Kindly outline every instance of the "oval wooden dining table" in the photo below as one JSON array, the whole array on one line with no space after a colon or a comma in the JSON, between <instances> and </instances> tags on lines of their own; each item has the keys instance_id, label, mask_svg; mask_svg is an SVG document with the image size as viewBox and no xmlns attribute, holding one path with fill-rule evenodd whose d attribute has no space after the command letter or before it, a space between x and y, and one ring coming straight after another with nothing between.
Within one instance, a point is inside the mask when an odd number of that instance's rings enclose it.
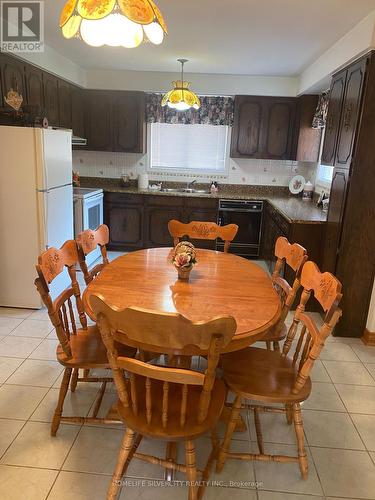
<instances>
[{"instance_id":1,"label":"oval wooden dining table","mask_svg":"<svg viewBox=\"0 0 375 500\"><path fill-rule=\"evenodd\" d=\"M90 295L99 295L109 304L120 309L133 306L161 312L177 312L193 321L206 321L218 316L227 315L233 316L237 323L237 331L226 351L235 351L248 346L261 339L265 332L278 321L281 311L280 300L272 285L270 276L256 263L232 254L197 248L197 263L191 272L189 281L178 280L177 271L171 263L173 248L153 248L134 252L118 257L104 268L101 272L87 287L83 295L83 300L86 312L92 320L96 319L90 305Z\"/></svg>"}]
</instances>

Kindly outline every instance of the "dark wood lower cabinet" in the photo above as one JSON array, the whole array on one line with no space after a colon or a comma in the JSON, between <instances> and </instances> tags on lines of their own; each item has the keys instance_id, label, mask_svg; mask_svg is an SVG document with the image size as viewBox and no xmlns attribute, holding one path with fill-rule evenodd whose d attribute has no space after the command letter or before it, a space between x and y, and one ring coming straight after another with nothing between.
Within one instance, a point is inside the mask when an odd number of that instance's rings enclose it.
<instances>
[{"instance_id":1,"label":"dark wood lower cabinet","mask_svg":"<svg viewBox=\"0 0 375 500\"><path fill-rule=\"evenodd\" d=\"M104 203L105 207L104 214L104 222L110 227L110 241L108 247L113 250L135 250L143 248L143 212L144 214L142 195L126 195L118 193L105 193Z\"/></svg>"},{"instance_id":2,"label":"dark wood lower cabinet","mask_svg":"<svg viewBox=\"0 0 375 500\"><path fill-rule=\"evenodd\" d=\"M275 262L274 251L276 240L281 236L289 237L290 224L284 219L286 225L281 223L280 217L274 208L268 204L266 204L263 220L261 243L261 256L266 262L271 274L273 271Z\"/></svg>"},{"instance_id":3,"label":"dark wood lower cabinet","mask_svg":"<svg viewBox=\"0 0 375 500\"><path fill-rule=\"evenodd\" d=\"M322 263L322 243L324 235L324 228L325 224L317 223L294 223L284 217L271 205L267 202L265 210L263 221L261 255L266 262L271 274L274 268L275 262L274 250L277 237L284 236L292 243L298 243L306 249L310 260L314 260L320 268ZM285 279L291 284L294 279L293 271L286 267L284 273ZM308 305L308 310L315 311L321 311L319 306L313 298ZM294 304L294 308L298 304L300 297L299 293Z\"/></svg>"},{"instance_id":4,"label":"dark wood lower cabinet","mask_svg":"<svg viewBox=\"0 0 375 500\"><path fill-rule=\"evenodd\" d=\"M172 219L183 220L183 199L178 197L155 197L150 196L145 199L146 203L145 211L144 232L144 247L148 248L169 246L173 246L173 242L168 230L168 222Z\"/></svg>"},{"instance_id":5,"label":"dark wood lower cabinet","mask_svg":"<svg viewBox=\"0 0 375 500\"><path fill-rule=\"evenodd\" d=\"M162 196L120 193L105 193L105 223L110 227L110 241L108 246L110 250L128 251L146 248L174 246L168 230L168 223L172 218L187 223L194 220L217 222L218 212L218 199L170 196ZM293 223L269 203L265 203L265 211L263 220L261 250L261 257L266 261L271 273L275 262L274 253L275 242L279 236L285 236L292 242L298 242L306 248L310 259L321 265L321 245L323 237L324 224ZM201 248L215 249L215 241L195 241L191 241ZM293 274L286 270L285 276L289 283L293 281Z\"/></svg>"},{"instance_id":6,"label":"dark wood lower cabinet","mask_svg":"<svg viewBox=\"0 0 375 500\"><path fill-rule=\"evenodd\" d=\"M187 198L185 206L185 214L184 221L187 222L196 221L217 222L218 216L218 205L217 200L200 198L201 199L191 198ZM211 249L216 250L216 240L202 240L198 241L196 240L191 240L193 244L197 245L201 248Z\"/></svg>"},{"instance_id":7,"label":"dark wood lower cabinet","mask_svg":"<svg viewBox=\"0 0 375 500\"><path fill-rule=\"evenodd\" d=\"M105 223L110 227L110 240L108 248L112 250L128 251L136 249L169 246L174 246L168 231L168 223L172 218L187 222L194 220L217 221L218 205L217 200L199 199L184 197L177 197L119 193L105 193L104 203L105 207ZM215 248L215 242L199 242L199 247L210 248Z\"/></svg>"}]
</instances>

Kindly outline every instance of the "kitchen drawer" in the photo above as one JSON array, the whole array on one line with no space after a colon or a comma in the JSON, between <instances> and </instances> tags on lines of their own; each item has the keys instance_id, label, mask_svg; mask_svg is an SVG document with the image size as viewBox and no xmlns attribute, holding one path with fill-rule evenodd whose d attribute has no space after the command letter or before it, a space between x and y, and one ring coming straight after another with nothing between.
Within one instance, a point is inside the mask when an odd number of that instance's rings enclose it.
<instances>
[{"instance_id":1,"label":"kitchen drawer","mask_svg":"<svg viewBox=\"0 0 375 500\"><path fill-rule=\"evenodd\" d=\"M121 193L119 193L105 192L105 202L110 203L120 204L135 205L139 205L143 204L143 195L139 194Z\"/></svg>"},{"instance_id":2,"label":"kitchen drawer","mask_svg":"<svg viewBox=\"0 0 375 500\"><path fill-rule=\"evenodd\" d=\"M165 195L167 196L159 195L147 195L149 196L145 196L145 199L147 206L158 207L158 206L169 207L183 207L184 201L183 197Z\"/></svg>"},{"instance_id":3,"label":"kitchen drawer","mask_svg":"<svg viewBox=\"0 0 375 500\"><path fill-rule=\"evenodd\" d=\"M208 209L212 209L217 210L218 208L218 201L217 199L207 198L197 198L189 197L185 199L185 207L188 208Z\"/></svg>"}]
</instances>

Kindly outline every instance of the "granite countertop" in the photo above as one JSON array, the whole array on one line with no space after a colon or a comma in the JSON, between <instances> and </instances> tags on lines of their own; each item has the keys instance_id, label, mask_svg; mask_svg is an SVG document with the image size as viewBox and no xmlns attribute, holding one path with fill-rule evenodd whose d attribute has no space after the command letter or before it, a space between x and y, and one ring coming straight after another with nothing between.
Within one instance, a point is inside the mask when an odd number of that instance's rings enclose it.
<instances>
[{"instance_id":1,"label":"granite countertop","mask_svg":"<svg viewBox=\"0 0 375 500\"><path fill-rule=\"evenodd\" d=\"M94 187L101 188L106 192L162 196L210 198L236 200L234 199L263 200L268 202L282 215L290 222L297 223L322 223L326 222L327 214L317 207L315 201L303 201L301 197L290 195L287 188L270 186L253 186L221 185L218 193L214 194L171 192L166 192L150 190L139 190L135 184L128 187L121 186L120 179L114 179L92 178L81 178L81 187ZM201 186L197 185L198 189L207 188L207 185Z\"/></svg>"}]
</instances>

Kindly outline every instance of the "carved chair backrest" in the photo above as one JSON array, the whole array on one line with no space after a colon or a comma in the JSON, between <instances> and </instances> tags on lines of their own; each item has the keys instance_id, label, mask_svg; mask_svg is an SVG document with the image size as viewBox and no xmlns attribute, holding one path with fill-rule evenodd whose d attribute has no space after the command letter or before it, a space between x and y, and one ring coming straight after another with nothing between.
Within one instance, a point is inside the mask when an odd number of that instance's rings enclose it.
<instances>
[{"instance_id":1,"label":"carved chair backrest","mask_svg":"<svg viewBox=\"0 0 375 500\"><path fill-rule=\"evenodd\" d=\"M150 424L152 417L152 409L160 403L153 400L153 383L162 381L162 415L160 424L165 428L168 423L168 400L171 388L178 386L180 417L180 425L184 427L187 417L187 403L190 386L201 386L199 408L191 408L190 418L197 418L197 423L203 422L207 416L220 353L230 341L236 330L236 323L233 317L220 317L205 323L195 323L176 313L160 313L137 308L128 308L121 311L113 309L98 296L90 296L90 304L98 320L98 325L107 350L108 358L113 374L120 400L124 406L131 409L136 416L140 407L144 408L145 414L141 416ZM154 353L186 356L203 355L207 357L207 368L204 374L180 367L157 366L130 358L119 356L116 347L116 342ZM144 404L140 405L138 400L145 397ZM124 371L130 378L125 377Z\"/></svg>"},{"instance_id":2,"label":"carved chair backrest","mask_svg":"<svg viewBox=\"0 0 375 500\"><path fill-rule=\"evenodd\" d=\"M301 286L300 277L303 266L308 258L306 249L296 243L292 244L284 237L280 237L276 240L275 249L275 256L277 258L272 276L273 285L278 292L282 303L282 312L279 320L275 328L280 330L283 326L286 318L294 302L297 292ZM292 286L281 276L285 265L289 266L294 272L294 280Z\"/></svg>"},{"instance_id":3,"label":"carved chair backrest","mask_svg":"<svg viewBox=\"0 0 375 500\"><path fill-rule=\"evenodd\" d=\"M85 282L88 285L108 263L106 246L109 241L109 228L104 223L95 230L86 230L78 234L76 240L78 247L79 263L84 276ZM100 248L102 259L102 263L97 264L91 271L88 270L85 258L88 254L95 250L98 245Z\"/></svg>"},{"instance_id":4,"label":"carved chair backrest","mask_svg":"<svg viewBox=\"0 0 375 500\"><path fill-rule=\"evenodd\" d=\"M38 258L38 263L36 266L38 276L35 281L35 285L40 295L43 302L47 308L50 319L54 327L61 346L67 358L71 358L72 354L70 346L70 336L76 334L77 330L75 314L74 308L72 302L72 297L74 296L80 324L83 329L87 329L87 321L76 276L76 266L78 262L78 256L77 245L74 240L67 240L60 249L50 248L41 254ZM71 286L66 289L53 301L51 296L49 286L54 280L58 276L67 268L71 282Z\"/></svg>"},{"instance_id":5,"label":"carved chair backrest","mask_svg":"<svg viewBox=\"0 0 375 500\"><path fill-rule=\"evenodd\" d=\"M338 306L342 296L342 286L335 276L328 272L322 273L314 262L308 260L303 267L301 275L301 284L303 288L300 302L295 312L293 321L283 346L282 356L287 356L294 340L297 340L296 348L293 357L293 363L298 371L298 376L295 384L294 391L297 392L303 387L313 367L315 361L319 356L324 345L326 339L331 333L342 315L342 311ZM324 313L324 320L322 326L318 327L312 316L305 311L306 305L312 293L321 306ZM299 334L297 335L299 327L301 327Z\"/></svg>"},{"instance_id":6,"label":"carved chair backrest","mask_svg":"<svg viewBox=\"0 0 375 500\"><path fill-rule=\"evenodd\" d=\"M224 226L220 226L213 222L193 221L187 224L181 222L176 220L170 220L168 224L168 230L174 241L174 245L176 246L182 237L187 236L192 239L213 240L219 238L224 241L224 252L228 252L231 243L237 234L238 228L237 224L229 224Z\"/></svg>"}]
</instances>

